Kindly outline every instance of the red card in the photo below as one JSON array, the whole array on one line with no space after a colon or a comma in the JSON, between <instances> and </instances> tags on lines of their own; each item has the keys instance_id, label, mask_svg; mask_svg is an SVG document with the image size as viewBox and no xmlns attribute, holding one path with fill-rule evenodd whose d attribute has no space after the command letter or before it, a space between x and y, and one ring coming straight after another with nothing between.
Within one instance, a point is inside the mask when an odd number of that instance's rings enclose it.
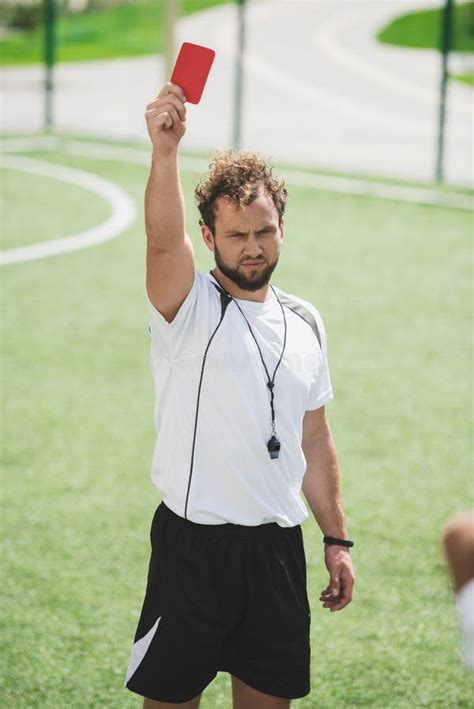
<instances>
[{"instance_id":1,"label":"red card","mask_svg":"<svg viewBox=\"0 0 474 709\"><path fill-rule=\"evenodd\" d=\"M199 103L215 56L215 51L209 48L202 46L186 42L183 43L176 61L171 79L171 83L176 84L182 88L186 96L187 101L194 104Z\"/></svg>"}]
</instances>

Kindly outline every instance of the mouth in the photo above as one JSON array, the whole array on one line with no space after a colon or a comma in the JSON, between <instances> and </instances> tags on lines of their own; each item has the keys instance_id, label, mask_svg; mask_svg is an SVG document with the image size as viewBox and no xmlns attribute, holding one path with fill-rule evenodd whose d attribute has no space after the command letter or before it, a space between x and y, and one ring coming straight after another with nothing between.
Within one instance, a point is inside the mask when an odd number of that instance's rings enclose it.
<instances>
[{"instance_id":1,"label":"mouth","mask_svg":"<svg viewBox=\"0 0 474 709\"><path fill-rule=\"evenodd\" d=\"M256 267L261 265L265 262L261 261L256 261L254 262L246 262L242 264L243 266L252 267Z\"/></svg>"}]
</instances>

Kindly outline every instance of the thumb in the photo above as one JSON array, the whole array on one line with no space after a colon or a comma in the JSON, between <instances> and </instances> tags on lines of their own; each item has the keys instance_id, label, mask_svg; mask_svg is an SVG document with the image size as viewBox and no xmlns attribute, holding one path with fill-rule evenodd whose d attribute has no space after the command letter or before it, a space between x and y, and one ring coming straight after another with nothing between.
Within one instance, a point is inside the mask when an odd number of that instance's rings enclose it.
<instances>
[{"instance_id":1,"label":"thumb","mask_svg":"<svg viewBox=\"0 0 474 709\"><path fill-rule=\"evenodd\" d=\"M158 115L158 125L161 129L165 129L170 128L173 124L172 118L171 117L168 112L164 112Z\"/></svg>"},{"instance_id":2,"label":"thumb","mask_svg":"<svg viewBox=\"0 0 474 709\"><path fill-rule=\"evenodd\" d=\"M331 581L330 588L331 586L331 595L336 598L339 594L340 586L339 582L339 578L338 576L334 576Z\"/></svg>"}]
</instances>

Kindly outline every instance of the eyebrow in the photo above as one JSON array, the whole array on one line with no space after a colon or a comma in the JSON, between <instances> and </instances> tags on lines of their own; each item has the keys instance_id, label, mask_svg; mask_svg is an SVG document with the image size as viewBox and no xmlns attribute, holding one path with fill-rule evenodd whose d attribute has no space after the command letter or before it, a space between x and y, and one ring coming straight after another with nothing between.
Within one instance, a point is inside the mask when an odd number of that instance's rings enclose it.
<instances>
[{"instance_id":1,"label":"eyebrow","mask_svg":"<svg viewBox=\"0 0 474 709\"><path fill-rule=\"evenodd\" d=\"M276 227L273 225L267 225L257 230L256 234L269 230L276 231ZM232 230L224 232L225 235L244 235L248 232L243 232L236 230Z\"/></svg>"}]
</instances>

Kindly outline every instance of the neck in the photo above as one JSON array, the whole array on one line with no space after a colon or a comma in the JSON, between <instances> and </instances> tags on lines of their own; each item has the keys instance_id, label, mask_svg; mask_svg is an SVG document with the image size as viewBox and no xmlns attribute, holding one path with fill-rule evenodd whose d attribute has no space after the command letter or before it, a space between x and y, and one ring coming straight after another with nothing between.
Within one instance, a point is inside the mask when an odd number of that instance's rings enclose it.
<instances>
[{"instance_id":1,"label":"neck","mask_svg":"<svg viewBox=\"0 0 474 709\"><path fill-rule=\"evenodd\" d=\"M233 281L223 274L217 266L210 272L232 297L241 300L247 300L255 302L266 302L270 297L270 285L269 283L257 291L251 291L239 288Z\"/></svg>"}]
</instances>

